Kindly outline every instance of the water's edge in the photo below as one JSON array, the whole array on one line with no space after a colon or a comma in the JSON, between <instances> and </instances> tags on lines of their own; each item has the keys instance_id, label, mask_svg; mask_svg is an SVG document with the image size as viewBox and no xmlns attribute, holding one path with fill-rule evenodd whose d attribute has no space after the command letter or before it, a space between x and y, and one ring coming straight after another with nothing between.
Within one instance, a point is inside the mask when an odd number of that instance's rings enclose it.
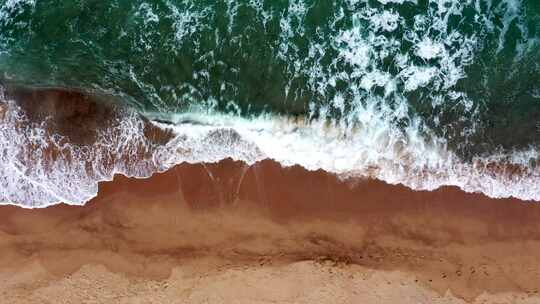
<instances>
[{"instance_id":1,"label":"water's edge","mask_svg":"<svg viewBox=\"0 0 540 304\"><path fill-rule=\"evenodd\" d=\"M156 172L163 172L181 163L215 163L228 158L252 165L270 158L285 167L298 165L310 171L323 170L344 179L376 179L392 184L402 184L414 190L433 190L443 186L456 186L467 192L479 192L495 198L513 197L524 200L540 200L540 190L536 187L540 174L536 166L529 166L530 159L536 152L516 154L511 158L479 158L467 163L434 142L426 142L422 137L404 138L372 129L358 128L352 137L344 133L339 126L327 121L308 120L304 117L281 117L273 115L261 115L250 119L218 113L196 113L171 116L169 123L157 122L120 105L102 101L99 96L66 90L11 87L4 91L1 105L0 138L2 142L1 192L0 197L3 202L29 207L43 207L54 203L83 204L97 195L99 181L111 181L117 173L130 177L147 178Z\"/></svg>"}]
</instances>

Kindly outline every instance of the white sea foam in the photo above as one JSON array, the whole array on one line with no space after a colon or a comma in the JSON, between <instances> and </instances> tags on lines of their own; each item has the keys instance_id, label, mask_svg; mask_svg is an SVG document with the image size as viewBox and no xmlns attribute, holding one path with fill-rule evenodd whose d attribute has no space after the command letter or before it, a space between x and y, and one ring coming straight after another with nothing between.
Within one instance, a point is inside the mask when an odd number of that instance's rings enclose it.
<instances>
[{"instance_id":1,"label":"white sea foam","mask_svg":"<svg viewBox=\"0 0 540 304\"><path fill-rule=\"evenodd\" d=\"M59 202L79 205L97 195L97 181L112 179L114 174L121 173L130 176L146 177L162 168L157 165L152 157L154 150L143 134L143 122L131 114L125 114L123 119L119 119L114 126L99 133L95 144L87 145L74 145L67 137L51 132L48 121L30 121L16 103L5 98L0 89L0 105L3 109L0 121L0 189L0 203L13 203L28 207L40 207Z\"/></svg>"},{"instance_id":2,"label":"white sea foam","mask_svg":"<svg viewBox=\"0 0 540 304\"><path fill-rule=\"evenodd\" d=\"M285 166L300 165L309 170L321 169L345 177L367 177L379 179L392 184L403 184L414 189L423 190L433 190L444 185L455 185L468 192L480 192L495 198L514 197L526 200L540 200L540 189L534 186L540 181L540 170L530 166L530 162L538 160L538 151L532 148L508 154L495 154L484 157L477 157L470 163L463 162L453 153L448 150L443 141L420 134L418 126L412 125L404 132L397 131L385 118L366 108L363 114L363 123L348 129L329 120L307 122L304 118L290 119L268 115L264 115L254 119L246 119L225 115L181 115L176 117L178 124L172 127L178 135L177 139L171 142L167 151L175 151L173 147L179 147L179 153L174 152L160 158L166 167L182 162L217 161L226 157L244 161L249 164L268 158L276 160ZM518 166L524 170L517 174L511 171L513 166ZM186 149L196 153L185 153ZM493 169L493 165L501 167Z\"/></svg>"},{"instance_id":3,"label":"white sea foam","mask_svg":"<svg viewBox=\"0 0 540 304\"><path fill-rule=\"evenodd\" d=\"M273 159L285 166L300 165L309 170L323 169L343 177L366 177L379 179L392 184L403 184L414 189L431 190L444 185L455 185L468 192L481 192L493 197L515 197L528 200L540 200L540 189L535 187L540 179L540 170L530 166L530 161L538 160L538 153L534 148L509 155L495 154L484 158L478 157L470 163L463 162L446 147L444 141L419 133L419 121L411 123L404 131L397 129L381 109L365 107L357 112L356 124L350 126L328 119L289 118L270 115L264 115L249 119L217 113L195 113L172 116L175 125L155 124L159 127L173 131L174 137L164 145L153 145L144 135L144 124L138 116L125 114L118 124L100 133L94 145L83 146L71 144L66 137L48 133L46 123L34 124L29 122L13 102L8 101L2 106L8 109L0 123L0 160L4 165L0 166L0 200L5 203L13 203L28 207L41 207L59 202L82 204L96 195L98 181L109 180L117 173L135 177L146 177L181 163L217 162L228 157L251 164L266 159ZM508 171L507 165L518 165L524 170L517 175ZM501 166L498 170L489 167L494 164Z\"/></svg>"},{"instance_id":4,"label":"white sea foam","mask_svg":"<svg viewBox=\"0 0 540 304\"><path fill-rule=\"evenodd\" d=\"M387 4L392 3L402 4L406 2L410 2L416 4L417 4L417 0L379 0L377 1L383 4Z\"/></svg>"},{"instance_id":5,"label":"white sea foam","mask_svg":"<svg viewBox=\"0 0 540 304\"><path fill-rule=\"evenodd\" d=\"M434 43L430 38L426 38L417 44L416 55L425 59L432 59L436 58L440 56L444 56L444 47L442 43Z\"/></svg>"},{"instance_id":6,"label":"white sea foam","mask_svg":"<svg viewBox=\"0 0 540 304\"><path fill-rule=\"evenodd\" d=\"M8 0L4 1L0 7L0 27L6 27L16 23L19 28L24 28L28 25L22 21L18 21L16 18L19 14L23 13L26 9L33 10L35 6L36 2L35 0ZM12 43L11 39L0 33L0 55L4 52L7 46L8 46Z\"/></svg>"}]
</instances>

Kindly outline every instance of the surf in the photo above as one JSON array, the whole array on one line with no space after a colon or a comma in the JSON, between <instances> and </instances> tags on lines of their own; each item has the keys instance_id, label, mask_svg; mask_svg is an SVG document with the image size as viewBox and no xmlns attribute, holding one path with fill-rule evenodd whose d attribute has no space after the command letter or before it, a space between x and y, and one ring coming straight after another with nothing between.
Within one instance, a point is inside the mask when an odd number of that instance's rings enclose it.
<instances>
[{"instance_id":1,"label":"surf","mask_svg":"<svg viewBox=\"0 0 540 304\"><path fill-rule=\"evenodd\" d=\"M0 65L2 92L1 201L32 207L59 203L82 204L96 195L98 181L111 180L115 174L145 178L181 163L214 162L229 158L251 165L270 158L285 166L299 165L309 170L324 170L345 179L371 178L420 190L433 190L445 185L457 186L467 192L480 192L495 198L509 197L540 201L538 157L540 143L538 89L540 50L538 24L540 13L535 1L503 0L393 1L277 2L185 1L181 3L141 1L90 3L79 5L64 1L0 0ZM65 23L57 24L56 10L70 13Z\"/></svg>"}]
</instances>

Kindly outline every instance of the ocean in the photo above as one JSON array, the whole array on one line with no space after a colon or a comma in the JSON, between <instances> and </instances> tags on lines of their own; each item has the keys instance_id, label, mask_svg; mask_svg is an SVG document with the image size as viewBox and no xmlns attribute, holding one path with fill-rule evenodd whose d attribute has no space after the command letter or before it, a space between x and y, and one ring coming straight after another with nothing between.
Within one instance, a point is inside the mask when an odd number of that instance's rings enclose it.
<instances>
[{"instance_id":1,"label":"ocean","mask_svg":"<svg viewBox=\"0 0 540 304\"><path fill-rule=\"evenodd\" d=\"M208 163L230 158L252 165L269 158L286 167L298 165L310 170L324 170L345 179L377 179L392 184L401 184L416 190L432 190L448 185L496 198L512 197L540 202L540 0L366 0L298 1L118 0L103 1L29 0L0 0L0 202L27 207L42 207L58 203L83 204L97 194L99 181L111 180L115 174L144 178L182 163ZM64 115L65 108L90 101L100 105L70 111L98 114L99 120ZM160 140L148 137L149 128L165 134Z\"/></svg>"}]
</instances>

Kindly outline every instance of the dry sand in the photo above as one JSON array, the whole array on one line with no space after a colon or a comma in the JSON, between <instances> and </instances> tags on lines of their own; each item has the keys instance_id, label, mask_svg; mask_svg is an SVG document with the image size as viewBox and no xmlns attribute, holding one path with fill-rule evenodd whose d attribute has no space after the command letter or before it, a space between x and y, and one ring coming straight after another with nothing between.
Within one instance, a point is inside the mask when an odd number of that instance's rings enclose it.
<instances>
[{"instance_id":1,"label":"dry sand","mask_svg":"<svg viewBox=\"0 0 540 304\"><path fill-rule=\"evenodd\" d=\"M30 265L16 276L2 276L2 281L6 280L10 290L4 294L5 303L367 303L447 303L464 304L468 302L453 295L451 291L440 294L417 283L414 277L406 273L394 271L378 271L356 265L338 266L310 261L302 261L279 266L230 266L210 271L194 271L192 266L174 268L170 277L161 281L129 278L118 273L114 273L99 265L86 265L71 275L58 279L52 279L45 269L37 265ZM475 299L473 303L538 303L540 298L522 294L504 293L495 295L482 294ZM33 276L33 283L29 284L28 276Z\"/></svg>"},{"instance_id":2,"label":"dry sand","mask_svg":"<svg viewBox=\"0 0 540 304\"><path fill-rule=\"evenodd\" d=\"M229 160L215 164L181 165L149 179L138 180L117 176L114 181L100 184L99 196L83 207L62 205L32 210L9 206L0 207L0 303L449 303L540 303L540 205L510 199L498 200L448 187L431 192L417 191L372 180L341 181L334 176L321 171L309 172L299 167L283 168L269 160L250 166Z\"/></svg>"}]
</instances>

